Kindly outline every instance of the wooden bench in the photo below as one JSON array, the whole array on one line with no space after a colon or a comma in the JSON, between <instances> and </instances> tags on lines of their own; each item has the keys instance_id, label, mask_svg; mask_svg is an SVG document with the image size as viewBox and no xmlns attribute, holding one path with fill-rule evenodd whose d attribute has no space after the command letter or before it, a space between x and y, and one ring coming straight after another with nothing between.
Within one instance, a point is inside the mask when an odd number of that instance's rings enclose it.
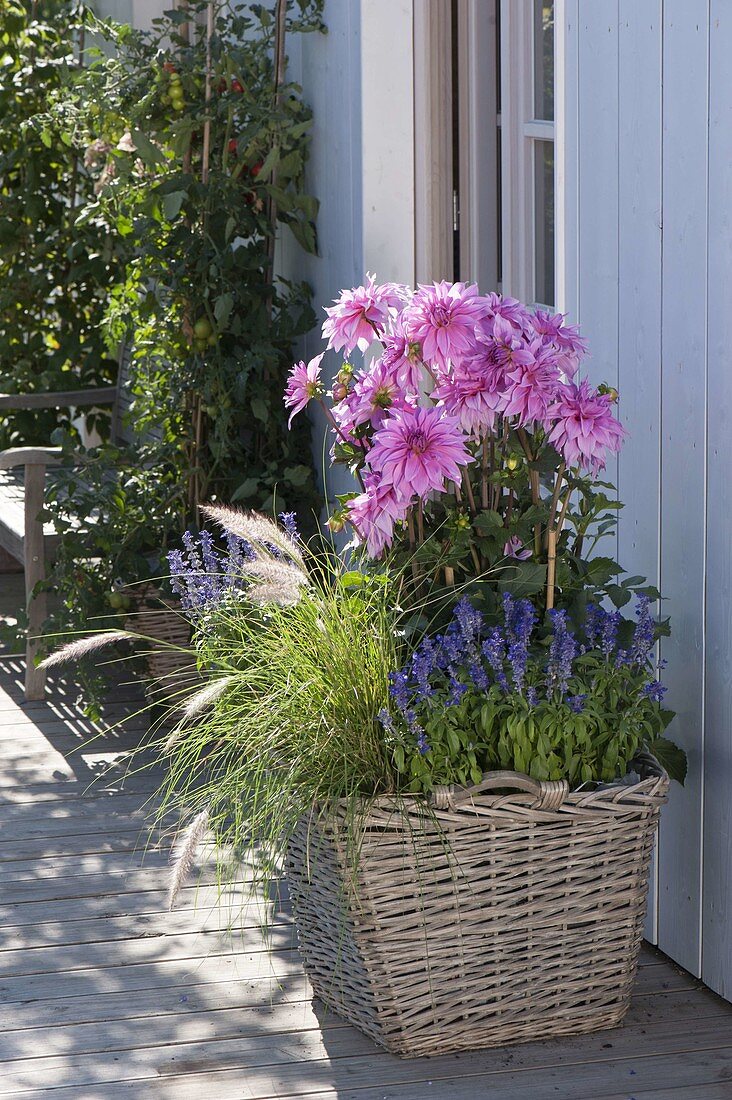
<instances>
[{"instance_id":1,"label":"wooden bench","mask_svg":"<svg viewBox=\"0 0 732 1100\"><path fill-rule=\"evenodd\" d=\"M44 490L48 468L60 463L61 447L21 447L0 451L0 547L24 566L26 604L28 623L26 653L25 696L27 700L43 699L45 687L45 672L34 665L39 646L39 636L47 615L47 599L44 590L34 595L34 589L46 575L46 561L50 559L59 540L52 525L44 524L40 516L44 503ZM118 385L64 392L0 395L0 410L11 410L112 407L111 437L113 442L127 445L131 442L124 414L130 401L128 382L129 351L120 354Z\"/></svg>"}]
</instances>

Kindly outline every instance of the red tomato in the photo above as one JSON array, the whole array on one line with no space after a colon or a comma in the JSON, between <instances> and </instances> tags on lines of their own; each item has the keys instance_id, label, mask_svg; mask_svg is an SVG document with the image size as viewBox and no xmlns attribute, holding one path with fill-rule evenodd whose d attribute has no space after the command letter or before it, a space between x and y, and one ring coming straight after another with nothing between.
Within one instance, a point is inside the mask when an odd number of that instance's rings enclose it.
<instances>
[{"instance_id":1,"label":"red tomato","mask_svg":"<svg viewBox=\"0 0 732 1100\"><path fill-rule=\"evenodd\" d=\"M236 78L232 78L231 87L232 92L240 93L244 93L244 88L240 81Z\"/></svg>"}]
</instances>

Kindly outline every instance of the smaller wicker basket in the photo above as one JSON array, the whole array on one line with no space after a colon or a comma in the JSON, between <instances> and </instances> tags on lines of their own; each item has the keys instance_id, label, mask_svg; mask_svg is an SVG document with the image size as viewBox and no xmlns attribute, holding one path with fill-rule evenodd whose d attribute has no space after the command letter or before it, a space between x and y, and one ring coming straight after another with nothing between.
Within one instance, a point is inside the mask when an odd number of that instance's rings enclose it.
<instances>
[{"instance_id":1,"label":"smaller wicker basket","mask_svg":"<svg viewBox=\"0 0 732 1100\"><path fill-rule=\"evenodd\" d=\"M647 757L635 764L641 778L635 783L569 793L566 783L543 783L513 772L490 773L475 788L439 790L429 810L424 801L380 798L365 804L356 834L344 810L303 819L289 847L287 873L302 959L317 997L388 1050L402 1056L432 1055L600 1030L618 1025L627 1010L636 969L646 908L648 871L660 809L667 797L669 778L656 762Z\"/></svg>"},{"instance_id":2,"label":"smaller wicker basket","mask_svg":"<svg viewBox=\"0 0 732 1100\"><path fill-rule=\"evenodd\" d=\"M151 639L151 648L145 656L150 682L146 690L148 695L157 702L164 702L166 697L195 684L198 678L195 658L185 650L191 645L191 626L175 602L165 599L159 589L153 586L146 586L133 593L131 610L125 626ZM161 643L157 649L155 643Z\"/></svg>"}]
</instances>

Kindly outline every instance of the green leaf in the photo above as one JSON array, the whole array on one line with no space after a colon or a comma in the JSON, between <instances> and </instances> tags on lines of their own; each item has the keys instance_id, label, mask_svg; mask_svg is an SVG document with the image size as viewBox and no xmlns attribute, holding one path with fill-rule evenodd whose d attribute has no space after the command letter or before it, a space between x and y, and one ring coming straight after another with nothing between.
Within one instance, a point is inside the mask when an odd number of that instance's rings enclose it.
<instances>
[{"instance_id":1,"label":"green leaf","mask_svg":"<svg viewBox=\"0 0 732 1100\"><path fill-rule=\"evenodd\" d=\"M131 132L132 139L135 145L138 155L145 165L152 167L158 165L163 164L165 159L161 150L140 130L134 129Z\"/></svg>"},{"instance_id":2,"label":"green leaf","mask_svg":"<svg viewBox=\"0 0 732 1100\"><path fill-rule=\"evenodd\" d=\"M163 211L167 220L172 221L176 218L180 212L183 203L187 196L185 191L173 191L163 196L162 203Z\"/></svg>"},{"instance_id":3,"label":"green leaf","mask_svg":"<svg viewBox=\"0 0 732 1100\"><path fill-rule=\"evenodd\" d=\"M251 477L244 480L234 491L232 495L232 501L246 499L254 495L258 490L260 486L260 479L255 477Z\"/></svg>"},{"instance_id":4,"label":"green leaf","mask_svg":"<svg viewBox=\"0 0 732 1100\"><path fill-rule=\"evenodd\" d=\"M303 465L287 466L284 471L284 477L292 486L301 486L305 484L310 477L311 473L310 467Z\"/></svg>"},{"instance_id":5,"label":"green leaf","mask_svg":"<svg viewBox=\"0 0 732 1100\"><path fill-rule=\"evenodd\" d=\"M225 328L233 307L234 299L232 294L227 292L219 296L216 301L214 307L214 315L218 324L221 329Z\"/></svg>"},{"instance_id":6,"label":"green leaf","mask_svg":"<svg viewBox=\"0 0 732 1100\"><path fill-rule=\"evenodd\" d=\"M530 561L516 561L510 565L498 570L500 590L508 592L516 598L526 597L538 593L546 585L547 565Z\"/></svg>"},{"instance_id":7,"label":"green leaf","mask_svg":"<svg viewBox=\"0 0 732 1100\"><path fill-rule=\"evenodd\" d=\"M267 422L269 415L269 403L262 398L256 397L251 400L251 411L255 418L265 423Z\"/></svg>"},{"instance_id":8,"label":"green leaf","mask_svg":"<svg viewBox=\"0 0 732 1100\"><path fill-rule=\"evenodd\" d=\"M659 737L649 743L648 748L668 774L670 778L677 781L683 786L687 775L688 765L686 752L667 738Z\"/></svg>"}]
</instances>

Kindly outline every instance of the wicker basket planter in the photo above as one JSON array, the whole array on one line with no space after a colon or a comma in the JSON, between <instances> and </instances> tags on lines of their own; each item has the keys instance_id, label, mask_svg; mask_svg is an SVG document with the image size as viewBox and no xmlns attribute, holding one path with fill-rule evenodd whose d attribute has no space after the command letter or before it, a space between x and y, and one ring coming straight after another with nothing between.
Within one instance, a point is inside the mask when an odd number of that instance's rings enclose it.
<instances>
[{"instance_id":1,"label":"wicker basket planter","mask_svg":"<svg viewBox=\"0 0 732 1100\"><path fill-rule=\"evenodd\" d=\"M177 690L195 684L197 677L196 660L191 654L180 651L191 644L191 627L185 617L178 611L175 602L164 600L159 590L152 585L133 593L131 613L125 624L128 629L139 631L155 642L161 643L160 648L153 648L144 656L151 681L147 690L158 702ZM181 648L166 648L170 646Z\"/></svg>"},{"instance_id":2,"label":"wicker basket planter","mask_svg":"<svg viewBox=\"0 0 732 1100\"><path fill-rule=\"evenodd\" d=\"M598 1030L618 1025L627 1010L636 968L646 907L648 870L660 809L668 794L668 778L658 764L645 758L638 783L569 794L564 783L540 783L515 773L493 773L471 791L442 789L429 813L418 799L397 805L388 799L376 800L365 812L362 841L354 857L344 813L303 820L289 851L287 873L302 958L315 992L325 1004L390 1051L401 1056L433 1055Z\"/></svg>"}]
</instances>

